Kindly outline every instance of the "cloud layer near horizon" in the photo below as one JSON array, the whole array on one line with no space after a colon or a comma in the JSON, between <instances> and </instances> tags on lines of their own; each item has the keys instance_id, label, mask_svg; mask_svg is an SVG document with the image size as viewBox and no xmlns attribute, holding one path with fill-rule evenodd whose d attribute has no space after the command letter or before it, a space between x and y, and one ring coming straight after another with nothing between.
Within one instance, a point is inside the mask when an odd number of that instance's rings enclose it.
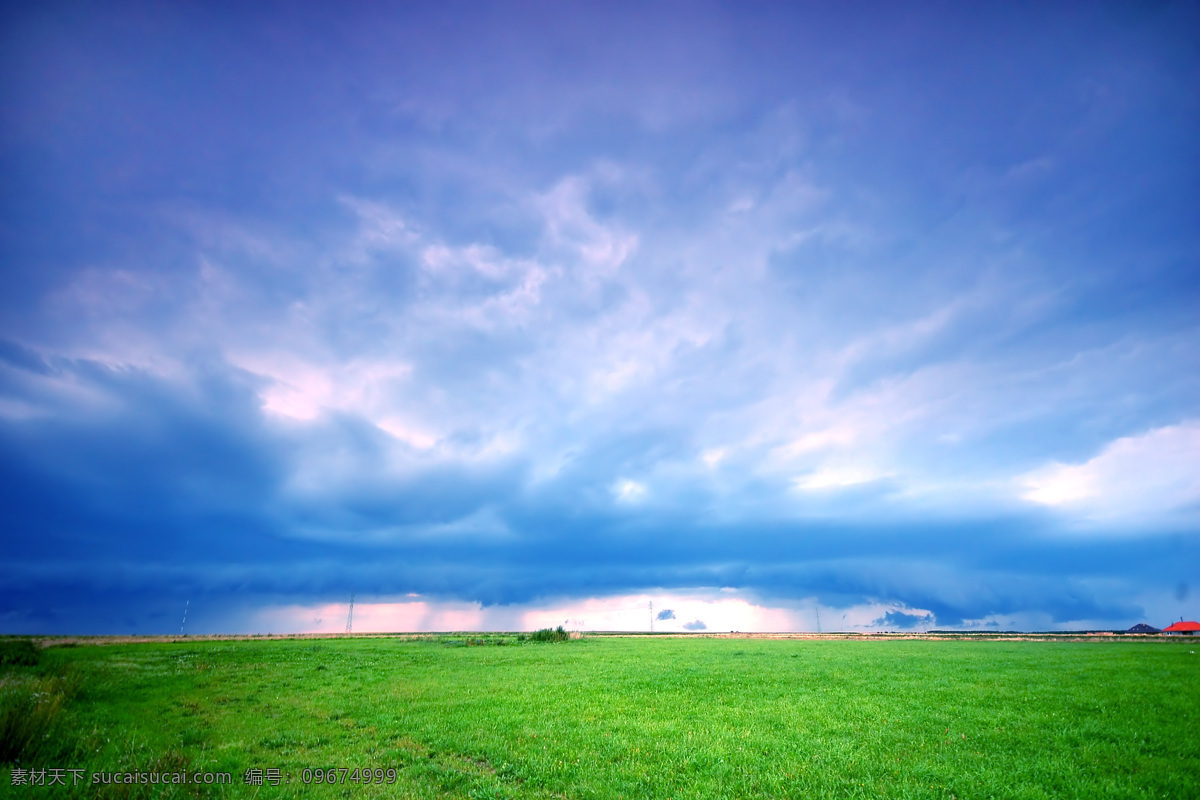
<instances>
[{"instance_id":1,"label":"cloud layer near horizon","mask_svg":"<svg viewBox=\"0 0 1200 800\"><path fill-rule=\"evenodd\" d=\"M5 181L0 348L0 479L7 571L0 585L0 626L9 631L170 631L184 598L202 599L211 629L247 629L270 608L295 623L357 592L409 620L414 603L433 604L421 620L550 620L597 602L621 609L641 597L670 600L678 625L717 624L684 601L736 590L751 623L811 627L808 609L842 610L861 627L1123 625L1195 612L1187 567L1200 551L1200 240L1196 216L1198 107L1195 8L893 10L871 23L819 9L751 16L734 7L665 5L626 14L598 6L375 10L332 16L314 4L279 20L266 11L125 7L117 14L6 11L2 159Z\"/></svg>"}]
</instances>

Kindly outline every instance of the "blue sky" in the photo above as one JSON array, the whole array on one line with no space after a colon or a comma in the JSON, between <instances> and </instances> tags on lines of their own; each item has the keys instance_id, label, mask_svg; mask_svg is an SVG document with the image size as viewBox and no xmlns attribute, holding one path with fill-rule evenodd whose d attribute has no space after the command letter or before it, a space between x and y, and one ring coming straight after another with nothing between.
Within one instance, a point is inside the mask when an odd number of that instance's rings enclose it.
<instances>
[{"instance_id":1,"label":"blue sky","mask_svg":"<svg viewBox=\"0 0 1200 800\"><path fill-rule=\"evenodd\" d=\"M1200 615L1193 568L1200 553L1200 18L1194 2L1125 4L350 4L38 4L4 9L0 58L0 542L0 628L7 632L164 633L176 630L186 601L190 632L340 630L353 592L357 630L574 627L745 630L1125 627Z\"/></svg>"}]
</instances>

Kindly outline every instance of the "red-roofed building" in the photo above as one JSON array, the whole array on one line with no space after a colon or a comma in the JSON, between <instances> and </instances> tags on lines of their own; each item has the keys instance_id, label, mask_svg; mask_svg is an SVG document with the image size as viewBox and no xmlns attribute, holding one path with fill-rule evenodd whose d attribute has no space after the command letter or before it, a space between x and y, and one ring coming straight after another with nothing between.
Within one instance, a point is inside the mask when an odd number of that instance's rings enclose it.
<instances>
[{"instance_id":1,"label":"red-roofed building","mask_svg":"<svg viewBox=\"0 0 1200 800\"><path fill-rule=\"evenodd\" d=\"M1163 629L1162 633L1169 635L1200 635L1200 622L1192 621L1179 621Z\"/></svg>"}]
</instances>

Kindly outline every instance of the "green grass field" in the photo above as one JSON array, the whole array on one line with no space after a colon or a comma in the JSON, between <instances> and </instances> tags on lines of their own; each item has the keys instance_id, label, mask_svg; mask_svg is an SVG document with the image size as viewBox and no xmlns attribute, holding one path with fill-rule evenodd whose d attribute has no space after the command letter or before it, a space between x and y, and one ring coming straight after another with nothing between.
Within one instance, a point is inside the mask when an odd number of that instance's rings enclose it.
<instances>
[{"instance_id":1,"label":"green grass field","mask_svg":"<svg viewBox=\"0 0 1200 800\"><path fill-rule=\"evenodd\" d=\"M198 642L52 648L41 653L41 664L3 666L5 764L0 793L15 797L331 797L612 798L861 797L1194 798L1200 796L1200 656L1195 643L1121 642L1069 643L892 640L880 641L593 637L562 643L517 643L513 637L489 636L483 646L466 646L460 637ZM231 787L80 785L72 790L10 785L12 768L230 772ZM291 775L277 786L244 784L250 767ZM304 783L305 769L340 768L338 785Z\"/></svg>"}]
</instances>

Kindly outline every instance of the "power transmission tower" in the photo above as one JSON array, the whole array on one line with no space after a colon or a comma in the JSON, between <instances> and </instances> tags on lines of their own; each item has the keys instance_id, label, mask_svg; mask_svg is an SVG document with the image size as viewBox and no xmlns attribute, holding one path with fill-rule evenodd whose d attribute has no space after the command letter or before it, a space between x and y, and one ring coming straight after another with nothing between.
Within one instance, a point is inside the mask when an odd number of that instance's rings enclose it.
<instances>
[{"instance_id":1,"label":"power transmission tower","mask_svg":"<svg viewBox=\"0 0 1200 800\"><path fill-rule=\"evenodd\" d=\"M821 627L819 615L819 605L815 605L814 608L815 608L817 625L817 631L820 635L821 631Z\"/></svg>"},{"instance_id":2,"label":"power transmission tower","mask_svg":"<svg viewBox=\"0 0 1200 800\"><path fill-rule=\"evenodd\" d=\"M354 605L354 594L352 593L350 602L345 631L346 634L352 634L352 625Z\"/></svg>"},{"instance_id":3,"label":"power transmission tower","mask_svg":"<svg viewBox=\"0 0 1200 800\"><path fill-rule=\"evenodd\" d=\"M185 609L183 615L182 622L181 620L180 636L184 636L184 628L186 623L186 619L188 607L190 599L185 602Z\"/></svg>"},{"instance_id":4,"label":"power transmission tower","mask_svg":"<svg viewBox=\"0 0 1200 800\"><path fill-rule=\"evenodd\" d=\"M653 605L652 601L649 602L650 624L650 632L653 633L654 631L654 618Z\"/></svg>"}]
</instances>

